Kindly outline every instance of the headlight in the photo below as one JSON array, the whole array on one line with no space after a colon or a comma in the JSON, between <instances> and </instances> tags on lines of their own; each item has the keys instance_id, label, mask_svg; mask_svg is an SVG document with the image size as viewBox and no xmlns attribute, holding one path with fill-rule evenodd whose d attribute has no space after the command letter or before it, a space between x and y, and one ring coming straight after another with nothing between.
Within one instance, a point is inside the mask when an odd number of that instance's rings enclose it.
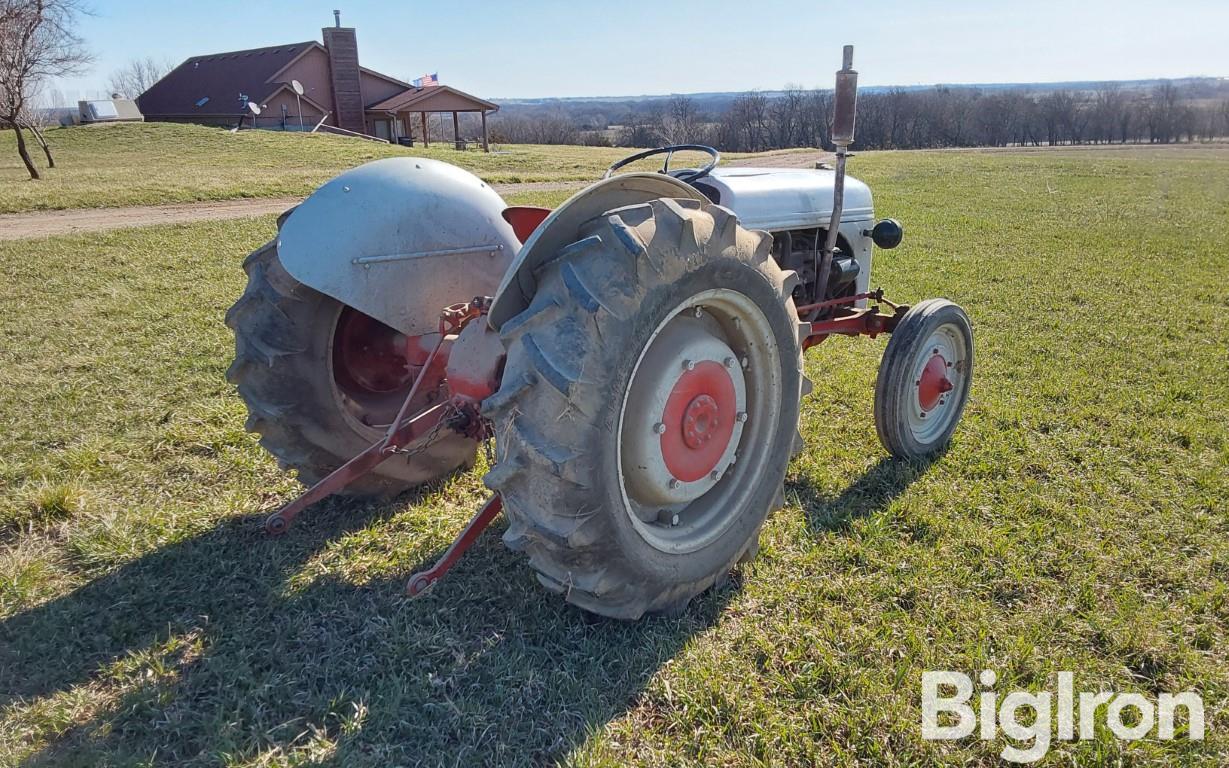
<instances>
[{"instance_id":1,"label":"headlight","mask_svg":"<svg viewBox=\"0 0 1229 768\"><path fill-rule=\"evenodd\" d=\"M892 249L898 246L903 238L903 227L898 221L889 218L879 221L869 233L875 245L881 249Z\"/></svg>"}]
</instances>

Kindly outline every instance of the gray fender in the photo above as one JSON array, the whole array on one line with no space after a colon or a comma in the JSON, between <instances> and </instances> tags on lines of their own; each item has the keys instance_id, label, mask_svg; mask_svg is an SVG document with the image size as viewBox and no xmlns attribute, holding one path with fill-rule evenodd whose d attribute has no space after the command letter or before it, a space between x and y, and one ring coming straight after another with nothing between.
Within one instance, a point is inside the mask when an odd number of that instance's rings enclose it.
<instances>
[{"instance_id":1,"label":"gray fender","mask_svg":"<svg viewBox=\"0 0 1229 768\"><path fill-rule=\"evenodd\" d=\"M497 330L508 320L527 308L537 289L535 273L540 265L554 256L566 245L574 241L581 225L586 221L616 208L643 203L660 198L680 198L707 201L698 190L672 177L657 173L632 173L612 177L595 183L570 198L548 216L527 240L504 276L488 316L491 327Z\"/></svg>"},{"instance_id":2,"label":"gray fender","mask_svg":"<svg viewBox=\"0 0 1229 768\"><path fill-rule=\"evenodd\" d=\"M323 185L287 216L280 229L276 248L282 265L293 278L410 336L437 331L440 311L447 305L493 294L521 244L501 215L506 206L501 197L475 175L447 163L421 158L400 157L380 160L349 170Z\"/></svg>"}]
</instances>

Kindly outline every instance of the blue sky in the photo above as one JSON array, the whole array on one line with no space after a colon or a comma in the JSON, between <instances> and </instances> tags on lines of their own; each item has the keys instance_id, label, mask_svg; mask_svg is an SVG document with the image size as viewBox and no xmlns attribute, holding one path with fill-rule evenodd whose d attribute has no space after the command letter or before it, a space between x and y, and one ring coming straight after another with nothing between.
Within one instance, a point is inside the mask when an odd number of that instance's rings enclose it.
<instances>
[{"instance_id":1,"label":"blue sky","mask_svg":"<svg viewBox=\"0 0 1229 768\"><path fill-rule=\"evenodd\" d=\"M844 42L857 45L856 64L866 85L1128 79L1198 75L1229 76L1229 0L1173 0L1161 3L1132 0L899 1L871 0L618 0L602 3L558 0L457 1L451 0L212 1L140 2L133 0L93 0L94 15L84 20L81 29L98 58L92 72L59 84L67 92L104 89L108 74L130 58L147 55L179 62L191 55L315 39L339 7L344 25L357 27L362 65L403 78L438 71L442 82L487 97L601 96L781 88L786 83L829 87Z\"/></svg>"}]
</instances>

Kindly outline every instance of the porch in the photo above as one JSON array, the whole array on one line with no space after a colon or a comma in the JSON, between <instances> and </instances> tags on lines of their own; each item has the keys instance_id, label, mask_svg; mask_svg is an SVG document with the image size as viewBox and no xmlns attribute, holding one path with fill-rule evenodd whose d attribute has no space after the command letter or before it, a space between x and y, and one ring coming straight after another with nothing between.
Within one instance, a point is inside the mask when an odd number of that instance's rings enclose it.
<instances>
[{"instance_id":1,"label":"porch","mask_svg":"<svg viewBox=\"0 0 1229 768\"><path fill-rule=\"evenodd\" d=\"M374 135L396 143L403 137L412 137L415 124L419 126L424 147L430 145L430 133L429 116L436 114L451 115L454 148L466 149L467 139L461 136L460 117L461 113L478 113L481 117L481 135L480 142L484 151L489 152L487 115L498 110L498 106L448 86L441 85L408 90L367 108L367 117Z\"/></svg>"}]
</instances>

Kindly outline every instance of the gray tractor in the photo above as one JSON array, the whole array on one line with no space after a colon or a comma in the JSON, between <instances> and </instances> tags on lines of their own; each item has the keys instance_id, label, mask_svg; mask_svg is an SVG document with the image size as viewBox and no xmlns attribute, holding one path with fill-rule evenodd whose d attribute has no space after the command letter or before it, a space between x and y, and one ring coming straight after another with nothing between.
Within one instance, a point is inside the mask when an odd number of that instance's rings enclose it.
<instances>
[{"instance_id":1,"label":"gray tractor","mask_svg":"<svg viewBox=\"0 0 1229 768\"><path fill-rule=\"evenodd\" d=\"M482 442L493 439L496 458L483 480L494 493L438 564L409 580L414 595L437 580L502 509L508 518L505 544L523 554L543 585L590 612L627 619L680 609L754 553L767 513L780 506L787 463L804 446L798 431L800 401L813 387L803 375L803 352L832 336L892 334L876 380L874 414L879 436L890 454L909 460L931 456L946 446L963 412L972 380L973 342L970 320L959 306L940 298L898 306L870 287L873 251L898 245L902 228L892 220L875 221L870 189L843 173L853 130L856 81L849 50L836 80L835 169L721 167L716 149L692 146L663 147L632 155L554 210L509 206L482 180L448 163L408 157L381 160L341 174L280 219L277 237L247 257L248 288L226 318L236 337L236 359L230 370L263 445L311 489L267 518L267 530L280 534L305 507L335 492L389 496L471 465ZM617 174L624 165L653 156L665 157L660 172ZM707 155L701 167L672 168L673 156L689 149Z\"/></svg>"}]
</instances>

